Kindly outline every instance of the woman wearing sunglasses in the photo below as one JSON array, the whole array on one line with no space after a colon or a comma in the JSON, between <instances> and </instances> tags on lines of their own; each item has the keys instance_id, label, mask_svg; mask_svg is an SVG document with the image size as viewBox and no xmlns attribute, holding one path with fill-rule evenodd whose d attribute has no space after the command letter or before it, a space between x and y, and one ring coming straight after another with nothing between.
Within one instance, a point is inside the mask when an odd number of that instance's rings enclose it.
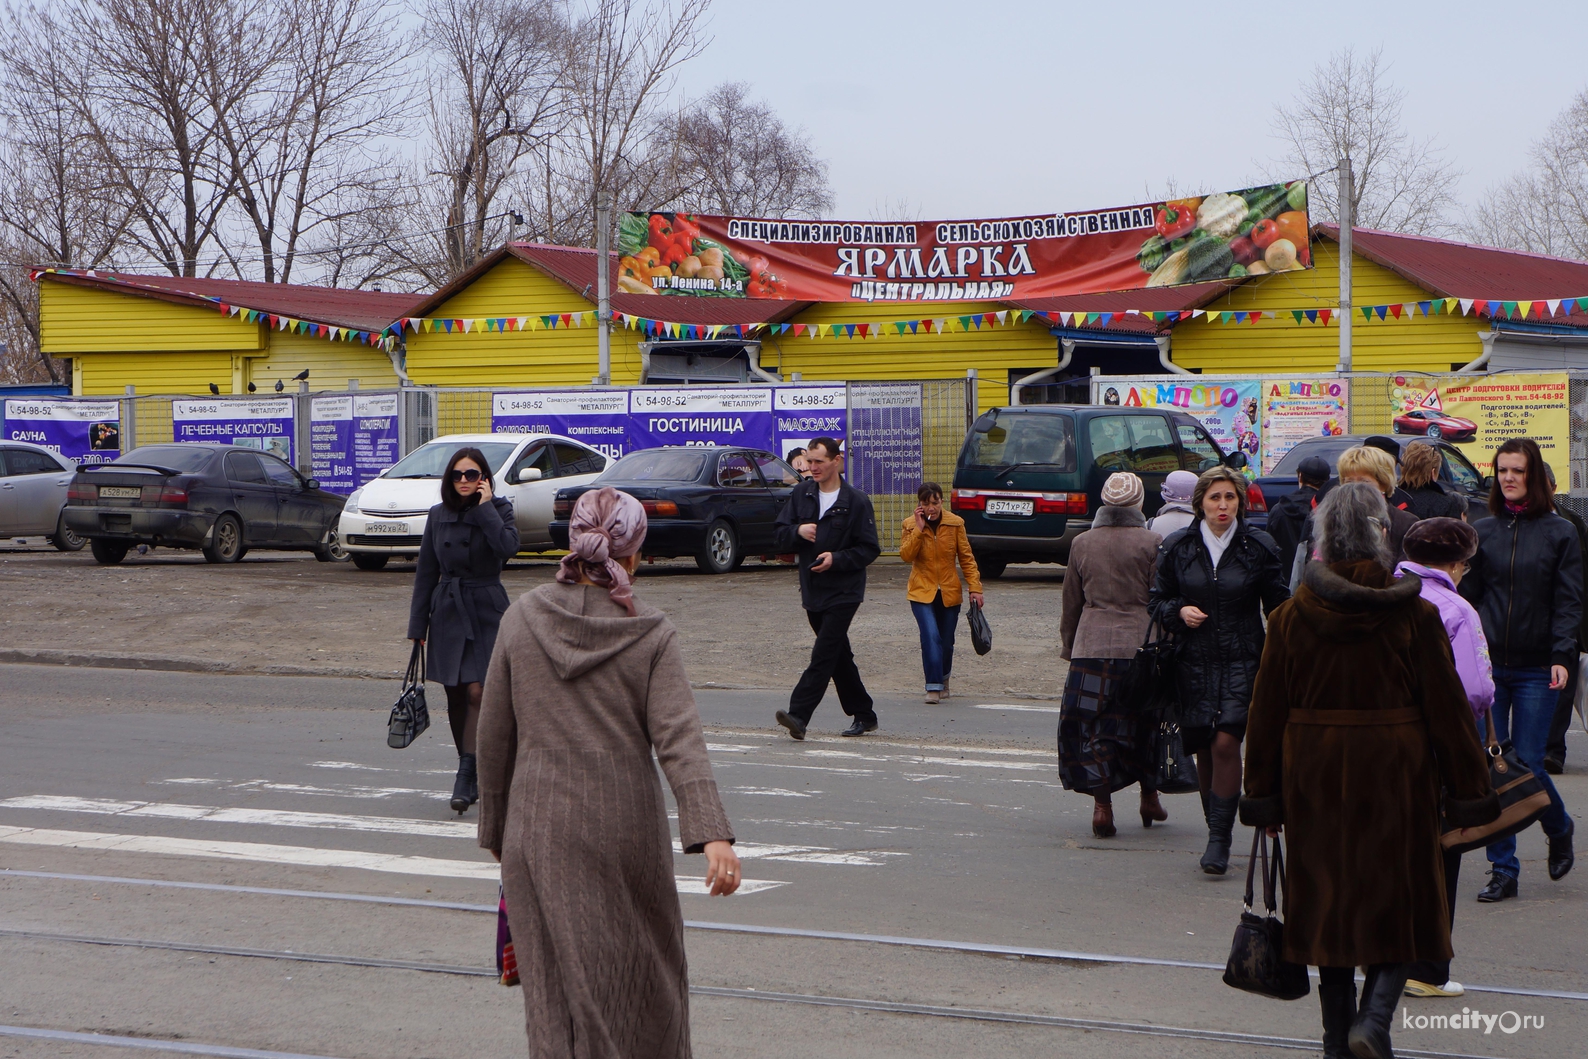
<instances>
[{"instance_id":1,"label":"woman wearing sunglasses","mask_svg":"<svg viewBox=\"0 0 1588 1059\"><path fill-rule=\"evenodd\" d=\"M479 799L476 769L476 737L483 684L501 619L510 604L499 574L521 543L510 502L493 496L489 463L477 448L459 449L448 462L441 481L442 502L430 509L421 545L410 610L408 638L427 646L427 678L445 686L449 723L460 760L450 804L460 815Z\"/></svg>"}]
</instances>

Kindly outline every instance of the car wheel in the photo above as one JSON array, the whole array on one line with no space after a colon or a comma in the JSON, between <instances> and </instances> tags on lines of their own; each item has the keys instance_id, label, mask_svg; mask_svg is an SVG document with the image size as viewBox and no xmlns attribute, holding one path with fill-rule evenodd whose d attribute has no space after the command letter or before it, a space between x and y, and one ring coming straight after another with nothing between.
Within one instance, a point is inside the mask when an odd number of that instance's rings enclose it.
<instances>
[{"instance_id":1,"label":"car wheel","mask_svg":"<svg viewBox=\"0 0 1588 1059\"><path fill-rule=\"evenodd\" d=\"M353 553L351 559L357 569L369 571L377 571L383 569L388 564L389 556L384 554L360 553Z\"/></svg>"},{"instance_id":2,"label":"car wheel","mask_svg":"<svg viewBox=\"0 0 1588 1059\"><path fill-rule=\"evenodd\" d=\"M314 549L313 553L317 561L324 562L346 562L352 556L341 544L337 530L333 527L329 532L329 537L326 543L318 546Z\"/></svg>"},{"instance_id":3,"label":"car wheel","mask_svg":"<svg viewBox=\"0 0 1588 1059\"><path fill-rule=\"evenodd\" d=\"M713 574L722 574L731 571L741 560L737 536L733 528L726 520L718 519L707 528L703 550L696 557L697 565L702 571Z\"/></svg>"},{"instance_id":4,"label":"car wheel","mask_svg":"<svg viewBox=\"0 0 1588 1059\"><path fill-rule=\"evenodd\" d=\"M1426 430L1426 437L1433 439L1439 439L1443 437L1442 429L1436 424L1430 424Z\"/></svg>"},{"instance_id":5,"label":"car wheel","mask_svg":"<svg viewBox=\"0 0 1588 1059\"><path fill-rule=\"evenodd\" d=\"M1392 434L1400 434L1403 432L1400 423L1392 421Z\"/></svg>"},{"instance_id":6,"label":"car wheel","mask_svg":"<svg viewBox=\"0 0 1588 1059\"><path fill-rule=\"evenodd\" d=\"M203 546L202 551L207 562L221 564L235 563L241 559L244 552L242 525L234 515L221 515L215 523L210 534L210 543Z\"/></svg>"},{"instance_id":7,"label":"car wheel","mask_svg":"<svg viewBox=\"0 0 1588 1059\"><path fill-rule=\"evenodd\" d=\"M122 541L97 538L92 538L89 543L93 557L99 563L105 565L114 565L120 563L125 557L129 549L129 545Z\"/></svg>"},{"instance_id":8,"label":"car wheel","mask_svg":"<svg viewBox=\"0 0 1588 1059\"><path fill-rule=\"evenodd\" d=\"M1006 571L1007 563L999 560L983 560L977 559L977 566L982 578L994 580L1001 578Z\"/></svg>"},{"instance_id":9,"label":"car wheel","mask_svg":"<svg viewBox=\"0 0 1588 1059\"><path fill-rule=\"evenodd\" d=\"M52 543L57 550L64 552L74 552L82 550L87 541L66 526L63 509L59 519Z\"/></svg>"}]
</instances>

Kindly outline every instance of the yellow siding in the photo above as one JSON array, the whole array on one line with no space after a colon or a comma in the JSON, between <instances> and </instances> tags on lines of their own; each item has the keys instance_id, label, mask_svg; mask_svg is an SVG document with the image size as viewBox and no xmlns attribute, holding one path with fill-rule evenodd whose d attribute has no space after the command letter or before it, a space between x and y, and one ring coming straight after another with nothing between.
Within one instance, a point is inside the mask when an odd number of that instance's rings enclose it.
<instances>
[{"instance_id":1,"label":"yellow siding","mask_svg":"<svg viewBox=\"0 0 1588 1059\"><path fill-rule=\"evenodd\" d=\"M1176 364L1210 373L1308 373L1332 371L1338 362L1339 332L1337 325L1296 324L1288 310L1339 305L1338 245L1322 239L1313 241L1314 269L1249 280L1206 307L1210 311L1278 311L1279 318L1264 318L1253 324L1211 323L1198 319L1178 324L1173 330L1172 359ZM1353 318L1353 368L1359 371L1422 371L1445 372L1480 355L1479 333L1490 329L1486 319L1448 315L1364 321L1358 307ZM1434 295L1380 266L1354 254L1352 300L1359 306L1428 300Z\"/></svg>"},{"instance_id":2,"label":"yellow siding","mask_svg":"<svg viewBox=\"0 0 1588 1059\"><path fill-rule=\"evenodd\" d=\"M297 391L298 385L292 378L305 369L311 371L308 380L311 390L345 390L350 379L357 379L361 389L394 388L400 384L391 360L382 349L355 342L337 341L279 331L269 332L268 347L263 353L247 356L239 385L244 390L248 381L253 381L261 392L274 392L275 381L282 380L289 391Z\"/></svg>"},{"instance_id":3,"label":"yellow siding","mask_svg":"<svg viewBox=\"0 0 1588 1059\"><path fill-rule=\"evenodd\" d=\"M75 391L79 395L122 395L128 383L134 385L138 394L209 394L208 385L213 382L224 393L230 393L233 377L232 354L224 351L202 352L106 353L80 355L74 362L74 382L77 382L77 366L81 366L80 382Z\"/></svg>"},{"instance_id":4,"label":"yellow siding","mask_svg":"<svg viewBox=\"0 0 1588 1059\"><path fill-rule=\"evenodd\" d=\"M1008 403L1008 370L1056 365L1059 345L1046 322L1036 318L1030 321L943 334L886 334L880 338L794 337L791 332L765 343L761 359L763 366L787 377L798 371L804 380L962 379L970 367L978 369L980 410ZM1003 310L1003 304L989 303L889 303L881 306L852 303L822 303L803 311L789 322L821 325L866 321L887 323L901 318L940 319ZM1011 311L1011 322L1019 317Z\"/></svg>"},{"instance_id":5,"label":"yellow siding","mask_svg":"<svg viewBox=\"0 0 1588 1059\"><path fill-rule=\"evenodd\" d=\"M79 353L178 351L253 350L264 348L262 327L207 309L51 280L46 276L39 280L41 346L53 356L66 356ZM229 371L216 382L224 387L230 376Z\"/></svg>"},{"instance_id":6,"label":"yellow siding","mask_svg":"<svg viewBox=\"0 0 1588 1059\"><path fill-rule=\"evenodd\" d=\"M416 384L446 386L587 386L598 371L597 330L593 324L580 328L520 332L408 333L406 371ZM595 306L569 287L515 258L506 259L432 313L432 317L472 318L491 316L525 316L592 310ZM641 366L638 345L641 333L614 326L611 339L612 376L615 384L637 383Z\"/></svg>"}]
</instances>

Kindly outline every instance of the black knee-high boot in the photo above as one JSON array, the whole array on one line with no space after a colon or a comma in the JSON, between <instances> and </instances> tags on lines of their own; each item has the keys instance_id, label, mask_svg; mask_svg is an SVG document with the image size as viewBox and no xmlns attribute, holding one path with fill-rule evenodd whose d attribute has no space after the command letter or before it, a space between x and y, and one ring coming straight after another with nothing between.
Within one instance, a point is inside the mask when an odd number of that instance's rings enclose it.
<instances>
[{"instance_id":1,"label":"black knee-high boot","mask_svg":"<svg viewBox=\"0 0 1588 1059\"><path fill-rule=\"evenodd\" d=\"M1397 1007L1400 1003L1408 977L1410 964L1376 964L1367 969L1361 1004L1349 1033L1350 1051L1358 1059L1394 1059L1390 1036L1390 1027Z\"/></svg>"},{"instance_id":2,"label":"black knee-high boot","mask_svg":"<svg viewBox=\"0 0 1588 1059\"><path fill-rule=\"evenodd\" d=\"M1349 1036L1356 1014L1356 988L1354 980L1354 968L1336 968L1320 967L1319 997L1323 1032L1323 1052L1325 1059L1354 1059L1349 1044Z\"/></svg>"},{"instance_id":3,"label":"black knee-high boot","mask_svg":"<svg viewBox=\"0 0 1588 1059\"><path fill-rule=\"evenodd\" d=\"M459 767L455 779L454 788L450 801L450 807L460 815L478 800L476 758L475 754L463 753L460 757Z\"/></svg>"},{"instance_id":4,"label":"black knee-high boot","mask_svg":"<svg viewBox=\"0 0 1588 1059\"><path fill-rule=\"evenodd\" d=\"M1239 796L1222 797L1215 794L1210 796L1208 814L1209 835L1207 848L1200 862L1203 871L1209 874L1222 875L1227 871L1232 840L1232 833L1239 802Z\"/></svg>"}]
</instances>

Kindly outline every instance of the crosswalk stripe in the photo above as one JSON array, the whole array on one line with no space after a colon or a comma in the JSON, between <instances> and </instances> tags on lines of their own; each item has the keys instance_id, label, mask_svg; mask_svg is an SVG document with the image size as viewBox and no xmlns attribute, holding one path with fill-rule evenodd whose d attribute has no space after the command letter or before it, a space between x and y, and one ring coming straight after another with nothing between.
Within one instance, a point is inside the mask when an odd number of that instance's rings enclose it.
<instances>
[{"instance_id":1,"label":"crosswalk stripe","mask_svg":"<svg viewBox=\"0 0 1588 1059\"><path fill-rule=\"evenodd\" d=\"M0 800L0 808L40 809L142 818L156 818L221 823L252 824L374 832L432 837L475 838L478 827L474 822L409 819L377 816L144 802L120 801L49 795L29 795Z\"/></svg>"}]
</instances>

